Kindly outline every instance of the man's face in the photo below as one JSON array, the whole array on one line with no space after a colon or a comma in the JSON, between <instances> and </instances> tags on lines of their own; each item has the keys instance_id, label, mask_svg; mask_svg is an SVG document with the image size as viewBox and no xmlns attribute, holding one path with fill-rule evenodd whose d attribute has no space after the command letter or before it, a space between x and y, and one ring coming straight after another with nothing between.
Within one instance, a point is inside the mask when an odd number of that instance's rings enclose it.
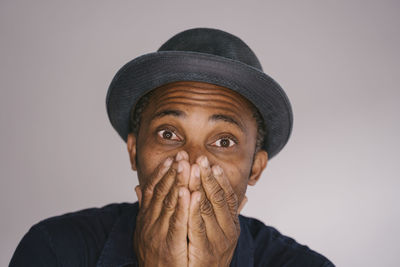
<instances>
[{"instance_id":1,"label":"man's face","mask_svg":"<svg viewBox=\"0 0 400 267\"><path fill-rule=\"evenodd\" d=\"M134 144L135 148L131 154L132 167L138 171L139 185L144 185L156 168L168 157L174 157L178 152L184 150L189 154L189 163L193 164L199 156L203 155L207 157L211 165L218 165L223 169L240 201L243 199L248 184L255 184L267 162L267 155L265 151L255 152L257 133L257 127L250 104L242 97L234 91L218 86L206 83L196 82L176 82L156 89L142 115L140 128L136 138L132 133L128 137L128 150L130 144Z\"/></svg>"}]
</instances>

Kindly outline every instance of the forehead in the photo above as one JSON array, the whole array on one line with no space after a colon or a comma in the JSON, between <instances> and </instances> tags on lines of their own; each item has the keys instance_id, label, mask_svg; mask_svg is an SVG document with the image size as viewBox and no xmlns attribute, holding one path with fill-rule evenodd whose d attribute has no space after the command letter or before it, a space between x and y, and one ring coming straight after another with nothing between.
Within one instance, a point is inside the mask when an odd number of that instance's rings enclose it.
<instances>
[{"instance_id":1,"label":"forehead","mask_svg":"<svg viewBox=\"0 0 400 267\"><path fill-rule=\"evenodd\" d=\"M254 109L249 101L235 91L217 85L201 82L183 81L185 82L176 82L165 85L154 90L150 99L150 103L156 110L164 107L175 105L179 106L198 107L211 111L217 109L235 113L243 113L252 114Z\"/></svg>"}]
</instances>

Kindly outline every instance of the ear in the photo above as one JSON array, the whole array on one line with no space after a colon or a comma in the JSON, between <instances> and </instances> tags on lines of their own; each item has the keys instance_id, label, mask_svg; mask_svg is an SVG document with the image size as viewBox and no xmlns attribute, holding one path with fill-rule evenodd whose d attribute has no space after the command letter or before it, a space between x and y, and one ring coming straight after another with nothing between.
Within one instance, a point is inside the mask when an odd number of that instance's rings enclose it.
<instances>
[{"instance_id":1,"label":"ear","mask_svg":"<svg viewBox=\"0 0 400 267\"><path fill-rule=\"evenodd\" d=\"M260 177L262 173L262 172L266 167L268 160L268 153L264 150L259 150L254 157L253 163L250 176L248 181L248 185L254 186L256 184Z\"/></svg>"},{"instance_id":2,"label":"ear","mask_svg":"<svg viewBox=\"0 0 400 267\"><path fill-rule=\"evenodd\" d=\"M130 159L131 166L132 170L136 171L137 170L136 153L136 137L133 133L129 133L127 137L127 147Z\"/></svg>"}]
</instances>

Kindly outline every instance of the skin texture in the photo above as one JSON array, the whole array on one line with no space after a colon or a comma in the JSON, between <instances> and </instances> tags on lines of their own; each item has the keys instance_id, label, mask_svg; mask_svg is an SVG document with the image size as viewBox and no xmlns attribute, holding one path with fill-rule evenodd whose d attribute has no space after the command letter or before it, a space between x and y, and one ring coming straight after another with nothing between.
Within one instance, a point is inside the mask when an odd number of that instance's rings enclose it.
<instances>
[{"instance_id":1,"label":"skin texture","mask_svg":"<svg viewBox=\"0 0 400 267\"><path fill-rule=\"evenodd\" d=\"M219 86L198 82L175 82L156 89L142 115L141 124L137 137L133 134L128 135L127 143L132 169L138 171L139 185L136 189L140 205L134 240L134 247L140 266L229 266L240 232L238 213L246 200L245 195L247 185L255 185L267 163L268 157L264 149L255 153L257 126L248 101L233 91Z\"/></svg>"}]
</instances>

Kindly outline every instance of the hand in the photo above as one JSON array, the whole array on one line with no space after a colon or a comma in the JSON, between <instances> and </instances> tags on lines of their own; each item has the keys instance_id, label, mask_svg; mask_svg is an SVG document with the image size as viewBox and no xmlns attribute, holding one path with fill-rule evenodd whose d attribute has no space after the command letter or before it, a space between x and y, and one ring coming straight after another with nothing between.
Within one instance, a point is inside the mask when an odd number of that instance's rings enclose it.
<instances>
[{"instance_id":1,"label":"hand","mask_svg":"<svg viewBox=\"0 0 400 267\"><path fill-rule=\"evenodd\" d=\"M207 157L203 156L198 158L197 164L192 165L189 186L192 191L190 201L188 231L189 245L188 250L189 266L229 266L240 234L240 227L238 217L238 199L221 167L214 165L211 169Z\"/></svg>"},{"instance_id":2,"label":"hand","mask_svg":"<svg viewBox=\"0 0 400 267\"><path fill-rule=\"evenodd\" d=\"M167 158L163 164L159 165L147 182L142 188L137 190L140 205L134 237L134 249L139 262L139 266L188 266L187 226L190 195L188 188L190 166L188 162L188 157L186 152L178 153L175 161L171 158Z\"/></svg>"}]
</instances>

